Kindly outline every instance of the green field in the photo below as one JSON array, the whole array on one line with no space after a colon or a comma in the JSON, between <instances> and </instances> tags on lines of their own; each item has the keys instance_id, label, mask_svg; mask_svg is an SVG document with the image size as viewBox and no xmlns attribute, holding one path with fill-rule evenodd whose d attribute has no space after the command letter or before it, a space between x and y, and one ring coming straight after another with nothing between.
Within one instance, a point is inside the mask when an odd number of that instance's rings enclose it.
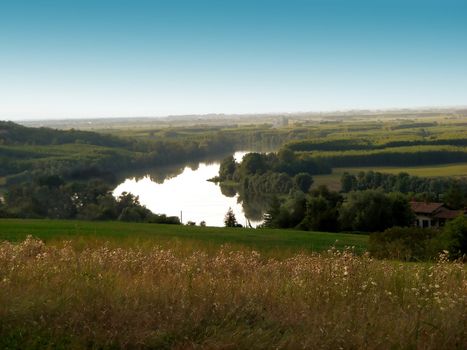
<instances>
[{"instance_id":1,"label":"green field","mask_svg":"<svg viewBox=\"0 0 467 350\"><path fill-rule=\"evenodd\" d=\"M290 230L198 227L175 225L146 224L140 223L68 221L50 220L31 220L1 219L0 224L0 240L19 241L24 239L27 235L31 235L47 242L73 239L76 242L83 242L108 240L117 244L134 245L152 243L165 246L182 243L186 247L215 249L224 244L255 249L265 252L271 252L288 251L292 252L303 251L321 251L333 246L340 249L351 245L359 252L366 251L368 236L364 235L317 232L309 232Z\"/></svg>"},{"instance_id":2,"label":"green field","mask_svg":"<svg viewBox=\"0 0 467 350\"><path fill-rule=\"evenodd\" d=\"M334 190L340 190L340 180L343 173L347 172L351 174L357 174L362 171L364 172L371 171L383 173L396 174L404 172L414 176L425 177L446 177L450 176L457 177L467 176L467 163L455 163L453 164L436 165L405 167L372 167L334 168L331 174L327 175L318 175L314 176L314 186L325 185Z\"/></svg>"}]
</instances>

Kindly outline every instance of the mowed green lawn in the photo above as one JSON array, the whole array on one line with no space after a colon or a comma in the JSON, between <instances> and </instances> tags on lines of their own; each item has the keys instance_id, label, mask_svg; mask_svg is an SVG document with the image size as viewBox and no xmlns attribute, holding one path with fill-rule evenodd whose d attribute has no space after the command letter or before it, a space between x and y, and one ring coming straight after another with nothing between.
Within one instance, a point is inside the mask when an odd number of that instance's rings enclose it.
<instances>
[{"instance_id":1,"label":"mowed green lawn","mask_svg":"<svg viewBox=\"0 0 467 350\"><path fill-rule=\"evenodd\" d=\"M325 185L331 189L336 191L340 190L340 180L343 173L347 172L351 174L357 174L362 171L366 172L371 170L371 171L383 173L397 174L401 172L405 172L411 175L422 177L440 177L449 176L458 177L467 176L467 163L455 163L453 164L434 165L426 166L402 167L364 167L342 168L334 168L331 174L327 175L319 175L313 176L314 180L314 186Z\"/></svg>"},{"instance_id":2,"label":"mowed green lawn","mask_svg":"<svg viewBox=\"0 0 467 350\"><path fill-rule=\"evenodd\" d=\"M321 251L334 246L339 249L353 246L358 253L367 250L368 235L328 233L291 230L201 227L172 225L114 222L95 222L81 221L0 219L0 240L17 241L23 240L28 234L48 242L62 240L72 240L76 242L107 241L127 245L152 244L167 246L178 244L195 248L201 248L216 249L222 245L227 244L235 246L249 247L263 252L286 251L294 252L301 251Z\"/></svg>"}]
</instances>

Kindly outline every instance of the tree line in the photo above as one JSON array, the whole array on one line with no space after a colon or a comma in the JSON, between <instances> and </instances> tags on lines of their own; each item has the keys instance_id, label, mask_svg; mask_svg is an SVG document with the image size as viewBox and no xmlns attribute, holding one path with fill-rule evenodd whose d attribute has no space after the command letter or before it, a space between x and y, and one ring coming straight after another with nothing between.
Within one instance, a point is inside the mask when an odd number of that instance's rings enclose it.
<instances>
[{"instance_id":1,"label":"tree line","mask_svg":"<svg viewBox=\"0 0 467 350\"><path fill-rule=\"evenodd\" d=\"M62 219L97 220L112 220L138 222L180 224L179 217L168 217L163 214L155 214L140 203L138 197L125 192L116 198L113 195L110 187L102 181L93 181L85 183L79 182L66 182L59 176L54 175L50 176L42 176L29 183L18 184L10 187L3 200L0 200L0 216L10 218L39 218Z\"/></svg>"},{"instance_id":2,"label":"tree line","mask_svg":"<svg viewBox=\"0 0 467 350\"><path fill-rule=\"evenodd\" d=\"M413 198L418 200L443 202L453 209L459 209L467 207L467 178L438 177L424 177L412 176L406 173L402 172L398 174L390 174L371 171L364 172L362 171L355 175L345 172L341 178L341 191L345 193L353 191L358 191L370 189L380 189L386 192L399 192L410 195Z\"/></svg>"},{"instance_id":3,"label":"tree line","mask_svg":"<svg viewBox=\"0 0 467 350\"><path fill-rule=\"evenodd\" d=\"M405 166L428 165L462 162L467 161L467 147L443 146L414 146L412 147L400 147L386 148L379 150L357 150L324 152L311 152L311 155L316 159L324 163L333 168L336 167L381 166Z\"/></svg>"},{"instance_id":4,"label":"tree line","mask_svg":"<svg viewBox=\"0 0 467 350\"><path fill-rule=\"evenodd\" d=\"M294 141L286 144L286 147L294 151L299 152L324 151L337 151L360 150L381 150L387 148L391 148L413 146L457 146L462 147L467 146L467 139L465 136L441 137L440 138L434 137L420 137L418 138L411 135L411 137L406 139L400 139L396 137L382 140L377 138L371 138L367 137L359 138L354 137L346 138L344 137Z\"/></svg>"},{"instance_id":5,"label":"tree line","mask_svg":"<svg viewBox=\"0 0 467 350\"><path fill-rule=\"evenodd\" d=\"M413 223L414 217L407 197L400 193L385 193L379 190L368 190L352 192L345 198L342 194L330 190L324 186L320 186L316 189L312 189L309 193L297 192L282 200L276 196L271 199L270 208L265 215L264 226L274 228L294 228L306 230L335 232L340 231L358 231L367 232L382 231L389 227L396 226L408 226Z\"/></svg>"}]
</instances>

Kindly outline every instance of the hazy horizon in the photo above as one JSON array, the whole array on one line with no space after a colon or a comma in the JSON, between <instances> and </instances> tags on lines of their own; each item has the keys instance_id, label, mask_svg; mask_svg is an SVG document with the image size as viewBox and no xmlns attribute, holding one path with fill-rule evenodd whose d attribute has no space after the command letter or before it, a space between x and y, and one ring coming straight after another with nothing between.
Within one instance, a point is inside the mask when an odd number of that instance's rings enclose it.
<instances>
[{"instance_id":1,"label":"hazy horizon","mask_svg":"<svg viewBox=\"0 0 467 350\"><path fill-rule=\"evenodd\" d=\"M464 107L467 103L467 3L459 0L410 0L304 1L251 0L223 1L205 0L195 1L103 0L99 1L43 0L0 3L0 119L16 120L154 117L213 114L263 114L368 110Z\"/></svg>"},{"instance_id":2,"label":"hazy horizon","mask_svg":"<svg viewBox=\"0 0 467 350\"><path fill-rule=\"evenodd\" d=\"M363 112L370 113L396 113L402 111L408 111L412 112L421 111L425 112L449 110L463 110L467 108L467 105L463 106L459 105L457 106L425 106L401 107L373 109L360 108L336 110L298 111L281 111L233 113L209 113L195 114L191 113L181 114L157 115L140 115L108 116L103 115L99 116L89 116L83 117L75 116L67 118L66 115L62 116L58 115L53 117L27 117L11 118L5 117L0 119L1 120L21 122L50 121L73 120L83 120L128 119L159 119L185 117L201 117L218 116L233 117L264 116L273 116L288 115L292 116L296 115L309 114L317 115L321 114L325 115L344 114L352 115L353 113L357 114Z\"/></svg>"}]
</instances>

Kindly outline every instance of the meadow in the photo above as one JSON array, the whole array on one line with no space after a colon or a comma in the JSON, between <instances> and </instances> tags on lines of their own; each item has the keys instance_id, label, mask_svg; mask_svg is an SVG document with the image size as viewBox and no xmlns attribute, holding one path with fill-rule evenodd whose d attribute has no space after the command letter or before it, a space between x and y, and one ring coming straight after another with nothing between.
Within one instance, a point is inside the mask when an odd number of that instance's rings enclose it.
<instances>
[{"instance_id":1,"label":"meadow","mask_svg":"<svg viewBox=\"0 0 467 350\"><path fill-rule=\"evenodd\" d=\"M465 349L467 341L467 271L463 264L447 261L443 256L435 264L412 264L373 260L367 255L355 255L349 250L330 249L320 253L298 253L282 258L268 257L253 249L224 246L208 253L203 249L185 249L184 244L162 247L154 239L152 247L115 247L107 243L78 249L71 241L54 240L47 243L28 236L24 241L13 243L5 241L0 245L0 347L6 349L120 349L257 349L261 348L290 349Z\"/></svg>"},{"instance_id":2,"label":"meadow","mask_svg":"<svg viewBox=\"0 0 467 350\"><path fill-rule=\"evenodd\" d=\"M6 240L16 242L23 241L29 234L46 242L55 242L65 240L71 240L75 245L86 246L97 246L109 241L112 245L124 247L133 246L150 246L155 244L167 247L178 245L195 249L214 250L223 245L227 244L233 247L254 249L269 254L291 254L299 252L321 251L334 247L340 249L347 247L354 247L356 252L363 252L367 249L368 235L319 232L307 232L295 230L228 228L154 224L107 221L38 220L37 220L0 219L0 241Z\"/></svg>"}]
</instances>

